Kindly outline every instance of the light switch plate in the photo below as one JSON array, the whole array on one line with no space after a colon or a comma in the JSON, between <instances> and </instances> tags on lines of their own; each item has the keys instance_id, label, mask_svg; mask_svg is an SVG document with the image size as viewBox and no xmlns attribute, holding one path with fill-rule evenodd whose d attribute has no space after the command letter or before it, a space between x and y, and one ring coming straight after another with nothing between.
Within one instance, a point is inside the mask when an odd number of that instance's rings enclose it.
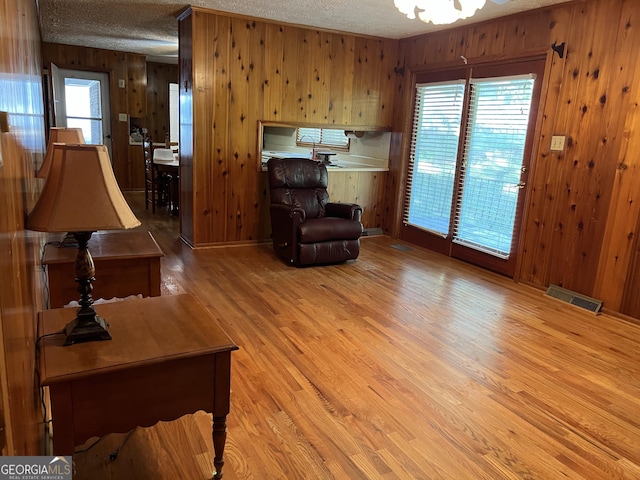
<instances>
[{"instance_id":1,"label":"light switch plate","mask_svg":"<svg viewBox=\"0 0 640 480\"><path fill-rule=\"evenodd\" d=\"M551 137L551 141L550 150L553 151L562 151L564 150L565 142L566 137L562 135L555 135Z\"/></svg>"},{"instance_id":2,"label":"light switch plate","mask_svg":"<svg viewBox=\"0 0 640 480\"><path fill-rule=\"evenodd\" d=\"M118 80L119 88L125 88L125 81L124 79L120 79Z\"/></svg>"},{"instance_id":3,"label":"light switch plate","mask_svg":"<svg viewBox=\"0 0 640 480\"><path fill-rule=\"evenodd\" d=\"M119 113L119 121L124 122L126 122L128 119L127 114L125 113Z\"/></svg>"}]
</instances>

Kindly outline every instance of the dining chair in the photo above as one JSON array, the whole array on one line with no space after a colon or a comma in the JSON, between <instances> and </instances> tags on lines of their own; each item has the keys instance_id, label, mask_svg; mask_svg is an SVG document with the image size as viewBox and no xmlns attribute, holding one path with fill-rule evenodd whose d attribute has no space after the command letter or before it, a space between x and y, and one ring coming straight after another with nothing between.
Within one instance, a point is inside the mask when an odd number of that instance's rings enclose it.
<instances>
[{"instance_id":1,"label":"dining chair","mask_svg":"<svg viewBox=\"0 0 640 480\"><path fill-rule=\"evenodd\" d=\"M154 163L154 145L150 134L147 132L143 134L142 148L143 150L145 185L145 205L147 210L150 203L152 208L152 213L155 213L156 206L166 205L169 197L169 189L170 179L156 169Z\"/></svg>"}]
</instances>

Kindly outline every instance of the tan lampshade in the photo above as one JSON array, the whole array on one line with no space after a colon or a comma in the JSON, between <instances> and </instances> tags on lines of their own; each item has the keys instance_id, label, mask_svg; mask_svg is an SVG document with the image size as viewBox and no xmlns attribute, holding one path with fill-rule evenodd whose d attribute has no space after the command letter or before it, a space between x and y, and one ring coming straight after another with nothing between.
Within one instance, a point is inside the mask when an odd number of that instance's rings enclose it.
<instances>
[{"instance_id":1,"label":"tan lampshade","mask_svg":"<svg viewBox=\"0 0 640 480\"><path fill-rule=\"evenodd\" d=\"M66 144L84 144L85 142L81 128L52 127L50 130L49 139L43 163L37 175L38 178L47 178L51 165L53 150L53 144L57 143Z\"/></svg>"},{"instance_id":2,"label":"tan lampshade","mask_svg":"<svg viewBox=\"0 0 640 480\"><path fill-rule=\"evenodd\" d=\"M27 229L46 232L90 232L100 230L125 229L132 228L140 225L123 196L117 184L106 147L102 145L63 145L57 144L54 149L50 171L40 196L27 221Z\"/></svg>"}]
</instances>

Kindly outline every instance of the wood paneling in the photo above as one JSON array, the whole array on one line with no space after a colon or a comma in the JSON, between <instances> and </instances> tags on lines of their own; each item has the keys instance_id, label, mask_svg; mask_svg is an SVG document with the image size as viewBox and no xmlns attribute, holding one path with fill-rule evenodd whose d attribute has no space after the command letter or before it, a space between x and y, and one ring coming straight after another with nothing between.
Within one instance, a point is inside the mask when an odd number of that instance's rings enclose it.
<instances>
[{"instance_id":1,"label":"wood paneling","mask_svg":"<svg viewBox=\"0 0 640 480\"><path fill-rule=\"evenodd\" d=\"M191 68L190 72L181 71L181 107L193 94L193 103L181 111L181 125L194 128L190 136L181 130L181 141L193 142L193 161L182 158L181 185L190 184L193 189L182 212L182 234L190 244L199 245L266 240L270 234L266 180L259 167L258 150L258 121L275 121L288 123L387 129L392 123L393 71L396 61L397 41L351 35L279 24L192 8L180 20L180 45L181 65ZM382 203L384 173L367 178L377 181L375 186L366 185L362 195L350 195L372 202L364 206L369 212L378 211ZM193 79L193 91L184 91L184 81L188 87ZM353 184L346 189L357 191L361 185ZM366 221L372 221L378 214L370 216L367 212ZM371 191L380 196L371 199Z\"/></svg>"},{"instance_id":2,"label":"wood paneling","mask_svg":"<svg viewBox=\"0 0 640 480\"><path fill-rule=\"evenodd\" d=\"M41 240L40 235L30 234L23 229L25 216L35 202L41 184L34 177L35 168L42 160L44 152L44 122L41 68L40 63L40 41L35 2L20 0L0 0L0 25L3 40L0 44L0 108L8 113L10 131L0 133L0 146L3 163L0 169L0 202L2 209L0 216L0 376L3 429L0 433L1 455L41 455L43 427L35 369L35 339L36 311L42 308L42 283L38 269Z\"/></svg>"},{"instance_id":3,"label":"wood paneling","mask_svg":"<svg viewBox=\"0 0 640 480\"><path fill-rule=\"evenodd\" d=\"M129 166L130 186L132 190L137 190L144 189L144 159L142 145L128 145L128 158Z\"/></svg>"},{"instance_id":4,"label":"wood paneling","mask_svg":"<svg viewBox=\"0 0 640 480\"><path fill-rule=\"evenodd\" d=\"M148 97L147 86L148 78L147 65L144 55L127 55L127 73L128 77L126 85L127 101L127 113L132 117L139 118L148 114Z\"/></svg>"},{"instance_id":5,"label":"wood paneling","mask_svg":"<svg viewBox=\"0 0 640 480\"><path fill-rule=\"evenodd\" d=\"M164 143L170 127L169 114L169 83L178 83L178 65L148 62L144 70L146 73L144 111L138 111L139 118L132 114L131 123L139 128L146 128L152 136L153 142ZM128 187L124 190L136 190L144 188L144 163L141 145L128 145Z\"/></svg>"},{"instance_id":6,"label":"wood paneling","mask_svg":"<svg viewBox=\"0 0 640 480\"><path fill-rule=\"evenodd\" d=\"M515 279L541 288L554 284L602 299L606 308L640 317L638 306L623 305L622 298L638 298L640 290L634 258L640 211L638 195L640 145L637 141L640 94L640 79L635 67L640 59L640 4L627 0L574 1L574 2L463 28L459 28L400 41L399 65L406 68L405 76L400 80L396 100L395 130L406 132L403 140L392 146L392 172L387 185L402 187L409 132L405 119L411 107L411 72L460 64L462 55L471 63L506 60L543 52L547 54L546 89L541 103L532 174L529 178L529 190L519 254L521 264ZM394 218L384 217L385 229L392 231L398 227L401 197L396 189L384 197L391 200L384 211L395 212ZM564 152L550 152L550 139L553 134L567 135L567 146ZM566 44L565 57L561 59L550 48L551 43Z\"/></svg>"},{"instance_id":7,"label":"wood paneling","mask_svg":"<svg viewBox=\"0 0 640 480\"><path fill-rule=\"evenodd\" d=\"M151 62L147 62L146 67L146 73L147 77L146 86L146 114L139 119L135 119L139 126L147 128L154 142L164 143L169 130L169 83L178 83L178 65Z\"/></svg>"},{"instance_id":8,"label":"wood paneling","mask_svg":"<svg viewBox=\"0 0 640 480\"><path fill-rule=\"evenodd\" d=\"M112 141L112 162L117 180L121 189L139 188L132 181L128 147L129 143L129 122L118 121L118 113L125 113L134 117L140 117L146 115L146 87L147 79L145 58L143 55L77 46L43 43L42 48L43 65L55 64L59 67L64 68L105 72L109 74L110 80L110 98ZM125 80L125 88L119 88L119 80Z\"/></svg>"},{"instance_id":9,"label":"wood paneling","mask_svg":"<svg viewBox=\"0 0 640 480\"><path fill-rule=\"evenodd\" d=\"M616 142L619 150L613 170L613 191L607 214L607 220L596 283L596 290L605 292L613 305L620 303L622 312L640 318L640 266L638 253L640 229L640 191L638 187L640 183L640 146L638 140L640 133L640 112L637 107L640 96L640 73L636 67L640 61L639 33L637 26L640 22L640 6L637 2L627 1L622 4L615 50L615 59L612 71L613 78L609 89L623 114L614 117L617 130L609 132L609 137Z\"/></svg>"},{"instance_id":10,"label":"wood paneling","mask_svg":"<svg viewBox=\"0 0 640 480\"><path fill-rule=\"evenodd\" d=\"M356 172L358 171L344 172L330 170L328 191L331 202L354 203L358 204L363 207L362 222L367 228L382 228L382 206L385 187L386 172Z\"/></svg>"}]
</instances>

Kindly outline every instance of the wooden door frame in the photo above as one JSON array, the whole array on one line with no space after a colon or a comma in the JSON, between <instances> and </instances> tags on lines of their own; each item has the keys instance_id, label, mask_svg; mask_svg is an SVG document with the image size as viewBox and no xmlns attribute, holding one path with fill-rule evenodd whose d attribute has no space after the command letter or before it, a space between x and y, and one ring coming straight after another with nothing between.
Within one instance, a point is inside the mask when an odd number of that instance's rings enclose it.
<instances>
[{"instance_id":1,"label":"wooden door frame","mask_svg":"<svg viewBox=\"0 0 640 480\"><path fill-rule=\"evenodd\" d=\"M460 260L466 261L513 278L518 270L520 245L522 229L525 224L528 190L525 186L524 191L519 194L518 198L510 258L506 260L471 248L453 243L451 234L443 236L400 222L399 238ZM529 57L465 65L463 69L467 70L466 80L470 78L473 72L480 71L480 75L501 76L500 70L519 64L536 64L535 68L529 71L536 73L538 80L534 88L523 156L523 165L527 170L521 173L521 180L529 184L526 180L532 178L539 127L540 113L543 102L549 59L547 54ZM461 67L452 67L416 73L412 76L412 91L415 91L415 86L424 75L429 75L435 82L441 77L461 70ZM464 133L467 126L469 94L465 91L465 100L458 151L458 159L463 147ZM458 201L458 189L455 188L452 201L451 225L454 220L453 211ZM406 173L409 161L404 166L405 176L402 193L403 199L407 188ZM461 172L458 161L455 177L455 186L459 184ZM413 135L413 122L409 122L408 138ZM416 97L414 92L410 112L414 112ZM406 206L403 201L401 216L403 216Z\"/></svg>"}]
</instances>

